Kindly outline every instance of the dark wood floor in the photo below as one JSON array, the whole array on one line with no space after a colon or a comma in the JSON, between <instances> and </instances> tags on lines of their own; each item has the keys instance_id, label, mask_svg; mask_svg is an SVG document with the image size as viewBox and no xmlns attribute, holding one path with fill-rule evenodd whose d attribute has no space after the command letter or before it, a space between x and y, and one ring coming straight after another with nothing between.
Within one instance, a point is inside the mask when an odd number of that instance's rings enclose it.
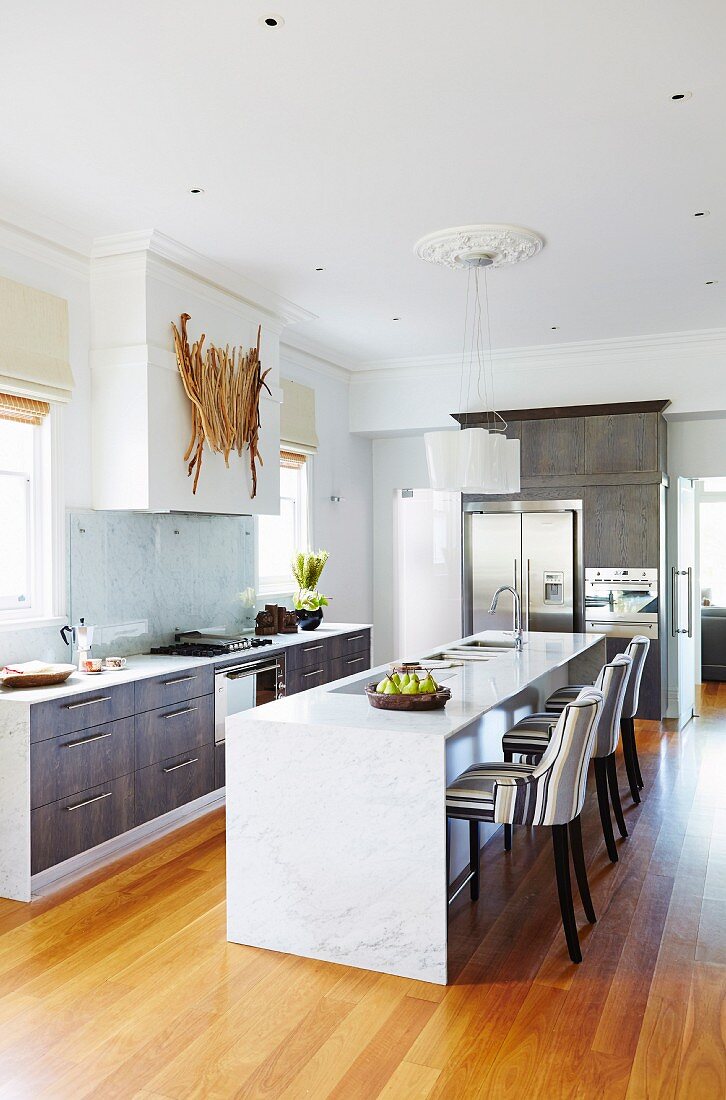
<instances>
[{"instance_id":1,"label":"dark wood floor","mask_svg":"<svg viewBox=\"0 0 726 1100\"><path fill-rule=\"evenodd\" d=\"M630 838L619 843L620 863L607 862L592 794L585 813L585 844L599 923L590 928L578 912L585 960L578 968L569 962L559 924L549 839L544 830L516 830L514 852L505 856L496 838L482 853L483 893L477 906L462 895L453 908L451 946L457 980L446 989L225 943L223 815L216 813L52 897L25 906L0 901L0 1097L7 1098L318 1098L408 1100L423 1098L597 1098L722 1100L726 1086L726 684L705 687L700 718L679 734L652 723L639 723L638 736L646 789L641 807L632 807L620 772Z\"/></svg>"}]
</instances>

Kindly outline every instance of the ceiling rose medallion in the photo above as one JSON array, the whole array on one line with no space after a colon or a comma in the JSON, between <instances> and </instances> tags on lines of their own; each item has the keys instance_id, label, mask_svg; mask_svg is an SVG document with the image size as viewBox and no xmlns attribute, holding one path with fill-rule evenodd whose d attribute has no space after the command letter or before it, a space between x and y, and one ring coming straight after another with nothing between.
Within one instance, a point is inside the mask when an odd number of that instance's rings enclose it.
<instances>
[{"instance_id":1,"label":"ceiling rose medallion","mask_svg":"<svg viewBox=\"0 0 726 1100\"><path fill-rule=\"evenodd\" d=\"M460 389L460 400L466 392L467 412L472 387L482 406L486 427L470 427L465 423L462 430L441 430L424 433L430 484L433 489L492 494L515 494L520 492L520 443L506 436L507 424L494 407L494 384L487 277L489 269L519 263L536 255L544 245L543 239L532 231L517 226L497 224L478 224L440 230L421 238L414 246L415 255L426 261L468 271L468 277ZM480 296L480 269L483 269L484 310ZM470 310L472 280L474 304Z\"/></svg>"}]
</instances>

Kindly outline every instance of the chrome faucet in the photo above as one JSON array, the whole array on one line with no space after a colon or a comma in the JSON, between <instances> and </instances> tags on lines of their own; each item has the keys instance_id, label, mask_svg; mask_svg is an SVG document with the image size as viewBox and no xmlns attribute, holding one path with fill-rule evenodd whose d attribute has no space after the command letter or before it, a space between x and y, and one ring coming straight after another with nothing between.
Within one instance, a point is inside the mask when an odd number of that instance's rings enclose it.
<instances>
[{"instance_id":1,"label":"chrome faucet","mask_svg":"<svg viewBox=\"0 0 726 1100\"><path fill-rule=\"evenodd\" d=\"M523 640L521 606L521 600L518 592L511 586L505 585L499 587L494 593L489 610L490 615L494 613L497 607L499 596L504 592L508 591L512 593L513 599L513 633L515 645L515 650L522 651Z\"/></svg>"}]
</instances>

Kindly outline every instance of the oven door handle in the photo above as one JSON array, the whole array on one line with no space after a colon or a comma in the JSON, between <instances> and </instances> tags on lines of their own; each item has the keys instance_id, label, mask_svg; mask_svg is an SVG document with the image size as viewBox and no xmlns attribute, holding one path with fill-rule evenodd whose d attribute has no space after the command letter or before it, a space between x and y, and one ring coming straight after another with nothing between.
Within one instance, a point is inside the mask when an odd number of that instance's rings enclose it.
<instances>
[{"instance_id":1,"label":"oven door handle","mask_svg":"<svg viewBox=\"0 0 726 1100\"><path fill-rule=\"evenodd\" d=\"M277 671L278 667L277 661L275 663L264 665L251 666L239 669L228 671L222 670L217 674L228 678L226 679L234 680L251 676L270 671Z\"/></svg>"}]
</instances>

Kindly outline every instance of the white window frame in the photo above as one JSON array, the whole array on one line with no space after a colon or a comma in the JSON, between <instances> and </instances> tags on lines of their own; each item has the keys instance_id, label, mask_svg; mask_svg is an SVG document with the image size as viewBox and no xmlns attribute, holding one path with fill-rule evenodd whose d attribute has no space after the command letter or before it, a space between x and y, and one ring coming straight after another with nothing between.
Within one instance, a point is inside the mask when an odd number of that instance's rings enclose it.
<instances>
[{"instance_id":1,"label":"white window frame","mask_svg":"<svg viewBox=\"0 0 726 1100\"><path fill-rule=\"evenodd\" d=\"M58 405L51 405L51 412L42 425L34 429L33 470L28 490L28 506L30 510L29 539L28 551L31 556L31 606L0 609L0 633L63 624L65 620L65 546L63 484L62 413Z\"/></svg>"},{"instance_id":2,"label":"white window frame","mask_svg":"<svg viewBox=\"0 0 726 1100\"><path fill-rule=\"evenodd\" d=\"M289 597L296 591L297 585L291 574L286 580L278 577L264 581L260 574L260 542L259 521L261 517L256 517L255 524L255 564L256 590L257 596L267 599L274 596ZM312 518L313 480L314 474L313 455L305 449L299 446L281 444L281 450L287 450L305 455L306 461L302 468L305 472L305 498L302 504L306 519L307 531L306 547L300 546L299 549L305 549L313 544Z\"/></svg>"}]
</instances>

